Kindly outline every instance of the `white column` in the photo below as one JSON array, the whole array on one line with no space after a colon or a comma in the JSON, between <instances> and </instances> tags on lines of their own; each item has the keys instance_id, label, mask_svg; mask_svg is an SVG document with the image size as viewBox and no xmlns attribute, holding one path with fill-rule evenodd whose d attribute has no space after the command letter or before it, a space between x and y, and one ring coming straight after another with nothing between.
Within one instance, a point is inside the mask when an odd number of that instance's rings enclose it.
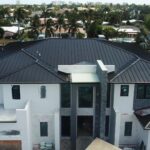
<instances>
[{"instance_id":1,"label":"white column","mask_svg":"<svg viewBox=\"0 0 150 150\"><path fill-rule=\"evenodd\" d=\"M150 150L150 130L148 130L147 142L146 149L146 150Z\"/></svg>"},{"instance_id":2,"label":"white column","mask_svg":"<svg viewBox=\"0 0 150 150\"><path fill-rule=\"evenodd\" d=\"M120 121L121 123L120 119L121 121L121 116L119 112L116 112L116 116L115 125L115 137L114 144L117 146L119 146L120 130Z\"/></svg>"},{"instance_id":3,"label":"white column","mask_svg":"<svg viewBox=\"0 0 150 150\"><path fill-rule=\"evenodd\" d=\"M60 114L61 113L57 112L55 114L55 120L54 124L55 130L54 128L55 132L55 150L60 150Z\"/></svg>"},{"instance_id":4,"label":"white column","mask_svg":"<svg viewBox=\"0 0 150 150\"><path fill-rule=\"evenodd\" d=\"M30 115L31 115L29 110L30 108L29 103L28 103L25 108L26 109L17 109L17 117L18 127L20 131L21 139L22 150L32 150L32 140L31 135L32 135L31 131L30 120Z\"/></svg>"}]
</instances>

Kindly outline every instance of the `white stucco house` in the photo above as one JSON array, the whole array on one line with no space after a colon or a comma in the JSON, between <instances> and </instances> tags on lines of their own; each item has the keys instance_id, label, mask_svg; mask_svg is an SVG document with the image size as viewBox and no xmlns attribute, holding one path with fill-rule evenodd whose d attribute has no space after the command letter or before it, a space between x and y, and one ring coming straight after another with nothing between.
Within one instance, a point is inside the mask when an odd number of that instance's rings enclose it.
<instances>
[{"instance_id":1,"label":"white stucco house","mask_svg":"<svg viewBox=\"0 0 150 150\"><path fill-rule=\"evenodd\" d=\"M138 148L149 150L150 148L150 62L141 58L133 53L119 47L113 45L109 42L96 39L51 39L41 40L31 43L15 43L10 46L7 45L7 49L3 46L3 51L0 51L0 148L15 145L23 150L29 150L52 146L57 150L81 150L85 149L91 141L97 137L109 142L123 149L129 149L135 150ZM14 49L14 44L17 50L10 54L4 55L5 51L9 49Z\"/></svg>"}]
</instances>

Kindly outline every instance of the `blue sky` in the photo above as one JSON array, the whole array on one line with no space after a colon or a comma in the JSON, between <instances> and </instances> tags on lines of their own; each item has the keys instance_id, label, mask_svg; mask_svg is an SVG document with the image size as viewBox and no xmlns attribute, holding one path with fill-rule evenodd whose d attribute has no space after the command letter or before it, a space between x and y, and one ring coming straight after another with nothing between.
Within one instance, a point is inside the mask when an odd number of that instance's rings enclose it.
<instances>
[{"instance_id":1,"label":"blue sky","mask_svg":"<svg viewBox=\"0 0 150 150\"><path fill-rule=\"evenodd\" d=\"M75 2L95 2L110 3L125 3L123 2L127 3L132 4L130 3L141 4L149 4L150 6L150 0L62 0L66 2L72 1ZM27 4L38 4L45 3L49 3L53 1L60 1L58 0L20 0L20 3ZM16 1L18 0L0 0L0 4L16 4Z\"/></svg>"}]
</instances>

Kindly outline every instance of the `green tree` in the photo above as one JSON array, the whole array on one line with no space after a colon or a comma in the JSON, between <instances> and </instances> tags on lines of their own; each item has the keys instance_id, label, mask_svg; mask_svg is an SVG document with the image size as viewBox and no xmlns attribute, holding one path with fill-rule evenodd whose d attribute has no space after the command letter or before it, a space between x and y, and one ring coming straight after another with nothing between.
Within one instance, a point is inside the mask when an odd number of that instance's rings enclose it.
<instances>
[{"instance_id":1,"label":"green tree","mask_svg":"<svg viewBox=\"0 0 150 150\"><path fill-rule=\"evenodd\" d=\"M83 39L85 36L86 35L80 32L78 32L76 36L78 39Z\"/></svg>"},{"instance_id":2,"label":"green tree","mask_svg":"<svg viewBox=\"0 0 150 150\"><path fill-rule=\"evenodd\" d=\"M0 29L0 38L3 38L5 32L4 31L1 27Z\"/></svg>"},{"instance_id":3,"label":"green tree","mask_svg":"<svg viewBox=\"0 0 150 150\"><path fill-rule=\"evenodd\" d=\"M31 23L31 29L28 33L29 38L37 39L38 35L39 35L39 31L40 23L39 17L40 16L36 15L32 18Z\"/></svg>"},{"instance_id":4,"label":"green tree","mask_svg":"<svg viewBox=\"0 0 150 150\"><path fill-rule=\"evenodd\" d=\"M40 16L36 15L32 18L31 23L31 28L38 31L40 26L40 22L39 17Z\"/></svg>"},{"instance_id":5,"label":"green tree","mask_svg":"<svg viewBox=\"0 0 150 150\"><path fill-rule=\"evenodd\" d=\"M9 7L5 7L5 9L3 6L0 10L0 16L1 20L3 18L5 18L5 16L10 16L10 14Z\"/></svg>"},{"instance_id":6,"label":"green tree","mask_svg":"<svg viewBox=\"0 0 150 150\"><path fill-rule=\"evenodd\" d=\"M146 15L144 22L144 23L148 30L150 30L150 14L148 15Z\"/></svg>"},{"instance_id":7,"label":"green tree","mask_svg":"<svg viewBox=\"0 0 150 150\"><path fill-rule=\"evenodd\" d=\"M52 19L48 19L47 22L45 32L45 36L48 37L53 37L54 35L55 29L56 31L55 24Z\"/></svg>"},{"instance_id":8,"label":"green tree","mask_svg":"<svg viewBox=\"0 0 150 150\"><path fill-rule=\"evenodd\" d=\"M107 27L103 29L103 33L108 41L109 37L110 38L116 37L118 33L116 30L111 27Z\"/></svg>"},{"instance_id":9,"label":"green tree","mask_svg":"<svg viewBox=\"0 0 150 150\"><path fill-rule=\"evenodd\" d=\"M30 32L29 30L27 34L29 38L33 39L37 39L39 34L37 30L32 29Z\"/></svg>"},{"instance_id":10,"label":"green tree","mask_svg":"<svg viewBox=\"0 0 150 150\"><path fill-rule=\"evenodd\" d=\"M9 19L0 19L0 26L11 26L11 23Z\"/></svg>"},{"instance_id":11,"label":"green tree","mask_svg":"<svg viewBox=\"0 0 150 150\"><path fill-rule=\"evenodd\" d=\"M64 15L62 14L58 14L57 18L58 18L57 24L56 25L56 29L59 30L59 35L61 38L61 32L62 28L65 28Z\"/></svg>"},{"instance_id":12,"label":"green tree","mask_svg":"<svg viewBox=\"0 0 150 150\"><path fill-rule=\"evenodd\" d=\"M24 20L28 17L28 13L25 9L20 7L21 8L17 8L14 13L14 19L17 20L18 24L18 35L20 38L20 24L24 22Z\"/></svg>"},{"instance_id":13,"label":"green tree","mask_svg":"<svg viewBox=\"0 0 150 150\"><path fill-rule=\"evenodd\" d=\"M80 27L78 23L77 22L79 18L78 15L78 13L74 11L70 12L69 12L65 15L67 15L68 22L69 23L65 24L65 28L68 29L68 33L71 37L75 37L75 35L77 32L79 27Z\"/></svg>"},{"instance_id":14,"label":"green tree","mask_svg":"<svg viewBox=\"0 0 150 150\"><path fill-rule=\"evenodd\" d=\"M89 27L87 31L87 34L88 38L94 38L98 37L99 34L102 34L102 26L98 24L100 23L97 22L93 22L93 24L92 22L90 26L89 24Z\"/></svg>"}]
</instances>

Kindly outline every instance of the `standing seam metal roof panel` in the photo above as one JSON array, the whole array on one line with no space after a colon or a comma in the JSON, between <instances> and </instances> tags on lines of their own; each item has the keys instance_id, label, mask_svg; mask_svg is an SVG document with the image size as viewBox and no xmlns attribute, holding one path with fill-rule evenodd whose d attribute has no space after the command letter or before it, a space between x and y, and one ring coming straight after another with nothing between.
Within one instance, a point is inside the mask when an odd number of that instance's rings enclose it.
<instances>
[{"instance_id":1,"label":"standing seam metal roof panel","mask_svg":"<svg viewBox=\"0 0 150 150\"><path fill-rule=\"evenodd\" d=\"M139 59L139 60L128 68L126 69L118 75L109 81L112 83L150 83L150 62L145 60Z\"/></svg>"}]
</instances>

